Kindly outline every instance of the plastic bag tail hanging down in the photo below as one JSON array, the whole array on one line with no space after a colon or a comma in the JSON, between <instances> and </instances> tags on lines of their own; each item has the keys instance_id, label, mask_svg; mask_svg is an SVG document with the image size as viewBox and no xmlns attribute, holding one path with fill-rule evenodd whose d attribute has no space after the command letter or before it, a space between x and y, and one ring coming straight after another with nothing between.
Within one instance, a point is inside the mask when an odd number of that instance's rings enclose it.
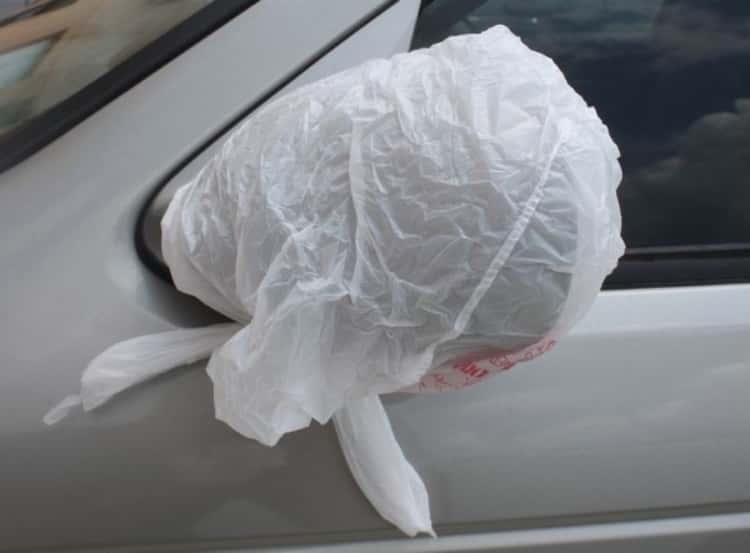
<instances>
[{"instance_id":1,"label":"plastic bag tail hanging down","mask_svg":"<svg viewBox=\"0 0 750 553\"><path fill-rule=\"evenodd\" d=\"M349 402L333 416L335 427L345 459L357 484L378 513L412 538L421 532L436 537L432 526L428 494L422 479L405 457L394 435L390 422L379 397L373 395Z\"/></svg>"},{"instance_id":2,"label":"plastic bag tail hanging down","mask_svg":"<svg viewBox=\"0 0 750 553\"><path fill-rule=\"evenodd\" d=\"M82 404L84 411L89 411L101 405L120 392L171 370L209 357L214 351L242 327L234 323L223 323L197 328L176 330L138 337L115 344L100 354L89 363L82 376L80 394L68 396L50 410L44 417L43 421L48 425L55 424L67 416L74 407Z\"/></svg>"}]
</instances>

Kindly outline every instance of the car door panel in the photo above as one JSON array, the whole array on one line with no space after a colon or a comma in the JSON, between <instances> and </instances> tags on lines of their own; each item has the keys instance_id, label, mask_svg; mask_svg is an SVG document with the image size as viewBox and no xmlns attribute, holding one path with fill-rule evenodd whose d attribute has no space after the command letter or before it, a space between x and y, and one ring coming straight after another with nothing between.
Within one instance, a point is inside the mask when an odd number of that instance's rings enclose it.
<instances>
[{"instance_id":1,"label":"car door panel","mask_svg":"<svg viewBox=\"0 0 750 553\"><path fill-rule=\"evenodd\" d=\"M152 552L159 543L191 546L237 541L262 543L308 541L316 536L384 527L351 480L331 429L316 427L270 450L240 437L213 418L209 380L199 366L183 369L131 392L98 413L78 414L50 429L40 423L45 411L77 386L82 370L93 356L116 341L181 325L197 325L215 317L152 274L138 259L133 240L137 217L147 197L178 166L200 150L256 100L284 85L297 70L307 71L306 79L321 77L349 64L406 49L417 8L417 1L335 0L324 10L303 1L261 1L61 137L0 177L0 255L3 287L0 296L6 317L0 337L0 401L4 415L0 418L0 550L128 546Z\"/></svg>"},{"instance_id":2,"label":"car door panel","mask_svg":"<svg viewBox=\"0 0 750 553\"><path fill-rule=\"evenodd\" d=\"M193 176L233 125L264 99L375 56L387 56L407 48L417 11L418 1L335 0L325 7L292 0L265 0L258 3L38 153L0 176L0 298L7 320L0 335L0 444L0 550L123 547L135 551L198 549L216 551L261 546L311 551L616 551L739 551L750 539L750 437L745 424L750 383L750 284L605 291L575 330L548 354L470 389L438 395L394 395L384 400L400 444L427 484L439 539L405 540L376 515L350 477L332 428L315 425L285 438L273 449L240 437L213 418L211 387L200 362L130 391L93 413L78 413L51 429L40 424L46 409L75 389L84 365L104 348L122 339L179 326L193 326L216 320L216 315L178 292L141 262L134 246L134 230L145 201L159 188L173 189Z\"/></svg>"}]
</instances>

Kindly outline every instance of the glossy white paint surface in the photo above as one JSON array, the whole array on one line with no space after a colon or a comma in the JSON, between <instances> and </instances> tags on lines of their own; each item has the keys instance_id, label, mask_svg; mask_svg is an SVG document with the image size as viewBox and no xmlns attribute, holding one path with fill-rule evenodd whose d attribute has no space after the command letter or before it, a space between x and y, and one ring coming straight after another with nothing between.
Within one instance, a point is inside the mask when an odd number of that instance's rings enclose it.
<instances>
[{"instance_id":1,"label":"glossy white paint surface","mask_svg":"<svg viewBox=\"0 0 750 553\"><path fill-rule=\"evenodd\" d=\"M209 380L200 369L178 371L89 416L78 414L59 426L47 429L40 422L45 411L64 394L76 389L84 365L102 349L123 338L211 320L212 315L151 274L138 258L134 246L135 221L143 203L159 181L181 160L246 107L384 4L382 0L328 0L323 14L320 5L292 0L262 1L23 163L0 175L0 377L0 550L128 546L149 552L162 543L191 544L272 539L308 541L310 535L368 528L376 517L351 481L333 433L319 427L271 450L238 437L212 417ZM406 49L416 13L417 0L401 0L309 70L304 79L320 78L343 66ZM323 512L316 500L330 490L337 490L333 507Z\"/></svg>"},{"instance_id":2,"label":"glossy white paint surface","mask_svg":"<svg viewBox=\"0 0 750 553\"><path fill-rule=\"evenodd\" d=\"M741 502L746 509L750 493L750 434L747 423L750 388L750 353L747 346L750 335L750 288L746 286L718 286L712 287L612 292L602 294L585 320L551 352L475 388L449 395L394 401L389 411L407 455L414 459L435 499L435 519L460 521L517 519L665 509L699 512L707 506ZM451 465L455 478L444 479L446 467Z\"/></svg>"},{"instance_id":3,"label":"glossy white paint surface","mask_svg":"<svg viewBox=\"0 0 750 553\"><path fill-rule=\"evenodd\" d=\"M750 515L713 516L642 522L589 525L475 534L463 536L455 536L434 540L426 538L409 542L405 540L357 544L329 545L307 548L304 553L373 553L385 551L396 553L531 553L539 552L572 553L682 553L687 551L693 553L709 553L747 550L748 537L747 530L750 523ZM287 548L266 550L270 553L291 553L298 550Z\"/></svg>"}]
</instances>

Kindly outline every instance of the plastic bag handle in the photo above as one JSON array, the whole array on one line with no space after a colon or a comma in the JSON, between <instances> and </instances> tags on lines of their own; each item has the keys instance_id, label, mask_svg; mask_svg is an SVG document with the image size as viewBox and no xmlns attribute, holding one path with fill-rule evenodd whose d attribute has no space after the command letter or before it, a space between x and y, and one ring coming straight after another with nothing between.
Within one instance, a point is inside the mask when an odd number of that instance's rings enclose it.
<instances>
[{"instance_id":1,"label":"plastic bag handle","mask_svg":"<svg viewBox=\"0 0 750 553\"><path fill-rule=\"evenodd\" d=\"M104 403L119 392L180 366L192 363L206 358L240 329L241 325L234 323L223 323L192 329L181 329L134 338L113 345L91 361L82 375L80 395L69 395L48 412L43 419L46 425L54 424L67 416L73 407L82 404L84 410L89 411Z\"/></svg>"}]
</instances>

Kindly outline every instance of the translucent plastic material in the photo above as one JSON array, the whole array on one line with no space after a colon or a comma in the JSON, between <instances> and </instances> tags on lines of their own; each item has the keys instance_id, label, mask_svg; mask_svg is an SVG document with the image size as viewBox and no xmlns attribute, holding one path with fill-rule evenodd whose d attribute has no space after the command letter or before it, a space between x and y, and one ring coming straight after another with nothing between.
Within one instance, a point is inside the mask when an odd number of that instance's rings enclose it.
<instances>
[{"instance_id":1,"label":"translucent plastic material","mask_svg":"<svg viewBox=\"0 0 750 553\"><path fill-rule=\"evenodd\" d=\"M373 61L305 87L265 105L236 131L195 179L178 191L163 219L163 251L177 287L242 324L212 353L207 370L213 382L216 416L243 435L272 446L286 433L306 427L313 419L325 424L335 412L339 435L353 474L379 512L410 534L431 530L425 488L398 448L376 395L400 390L419 391L444 390L469 385L547 350L590 306L603 281L623 252L616 189L621 177L617 149L595 112L571 89L552 60L531 51L501 25L482 34L454 37L429 49ZM376 453L392 461L393 475L368 458Z\"/></svg>"}]
</instances>

